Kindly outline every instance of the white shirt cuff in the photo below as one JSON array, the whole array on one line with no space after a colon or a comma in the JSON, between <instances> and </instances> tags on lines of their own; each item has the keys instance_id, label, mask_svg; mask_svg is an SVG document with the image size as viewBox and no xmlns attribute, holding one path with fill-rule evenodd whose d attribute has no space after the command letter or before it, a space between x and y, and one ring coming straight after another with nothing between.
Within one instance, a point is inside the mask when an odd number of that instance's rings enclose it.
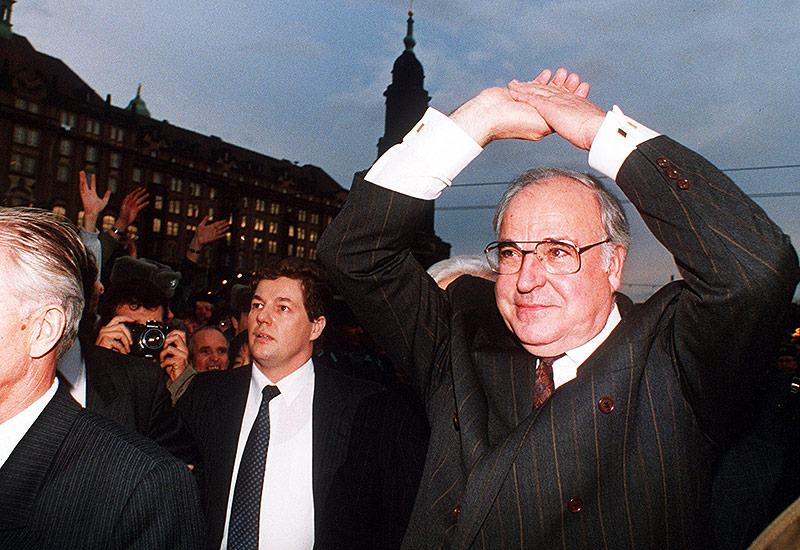
<instances>
[{"instance_id":1,"label":"white shirt cuff","mask_svg":"<svg viewBox=\"0 0 800 550\"><path fill-rule=\"evenodd\" d=\"M592 168L612 179L616 180L619 169L630 154L640 143L661 135L626 116L618 106L614 105L613 109L607 113L602 125L591 146L588 161Z\"/></svg>"},{"instance_id":2,"label":"white shirt cuff","mask_svg":"<svg viewBox=\"0 0 800 550\"><path fill-rule=\"evenodd\" d=\"M404 138L402 143L395 145L383 154L367 173L365 180L393 191L417 198L429 200L437 198L452 181L483 149L451 119L433 108L428 108L423 117Z\"/></svg>"}]
</instances>

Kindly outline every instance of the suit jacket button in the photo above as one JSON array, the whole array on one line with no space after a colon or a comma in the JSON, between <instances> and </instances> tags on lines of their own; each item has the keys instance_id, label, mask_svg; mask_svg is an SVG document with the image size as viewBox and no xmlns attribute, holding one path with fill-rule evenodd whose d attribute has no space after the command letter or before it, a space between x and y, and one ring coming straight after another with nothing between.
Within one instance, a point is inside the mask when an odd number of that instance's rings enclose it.
<instances>
[{"instance_id":1,"label":"suit jacket button","mask_svg":"<svg viewBox=\"0 0 800 550\"><path fill-rule=\"evenodd\" d=\"M453 509L452 513L453 517L453 521L456 522L459 520L461 506L459 505Z\"/></svg>"},{"instance_id":2,"label":"suit jacket button","mask_svg":"<svg viewBox=\"0 0 800 550\"><path fill-rule=\"evenodd\" d=\"M567 507L568 511L573 514L578 513L582 510L583 504L583 500L579 497L574 497L568 502Z\"/></svg>"},{"instance_id":3,"label":"suit jacket button","mask_svg":"<svg viewBox=\"0 0 800 550\"><path fill-rule=\"evenodd\" d=\"M657 163L659 167L664 168L665 168L669 165L669 161L665 158L662 157L657 159Z\"/></svg>"},{"instance_id":4,"label":"suit jacket button","mask_svg":"<svg viewBox=\"0 0 800 550\"><path fill-rule=\"evenodd\" d=\"M598 405L599 410L604 413L607 414L614 410L615 406L613 399L607 396L604 396L599 400Z\"/></svg>"},{"instance_id":5,"label":"suit jacket button","mask_svg":"<svg viewBox=\"0 0 800 550\"><path fill-rule=\"evenodd\" d=\"M679 175L677 170L671 168L666 171L666 173L667 177L673 180L677 180Z\"/></svg>"},{"instance_id":6,"label":"suit jacket button","mask_svg":"<svg viewBox=\"0 0 800 550\"><path fill-rule=\"evenodd\" d=\"M457 413L453 413L453 424L454 428L457 432L460 431L459 421L458 418Z\"/></svg>"},{"instance_id":7,"label":"suit jacket button","mask_svg":"<svg viewBox=\"0 0 800 550\"><path fill-rule=\"evenodd\" d=\"M688 179L684 178L680 178L677 182L678 187L683 190L687 189L690 187L690 183Z\"/></svg>"}]
</instances>

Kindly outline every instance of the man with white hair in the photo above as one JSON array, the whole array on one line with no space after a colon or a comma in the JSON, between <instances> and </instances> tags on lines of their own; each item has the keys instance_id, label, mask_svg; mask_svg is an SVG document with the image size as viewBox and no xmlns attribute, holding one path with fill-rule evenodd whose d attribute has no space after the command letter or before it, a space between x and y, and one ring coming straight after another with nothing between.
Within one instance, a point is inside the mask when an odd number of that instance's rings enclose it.
<instances>
[{"instance_id":1,"label":"man with white hair","mask_svg":"<svg viewBox=\"0 0 800 550\"><path fill-rule=\"evenodd\" d=\"M71 398L68 385L55 376L57 359L73 344L84 305L84 280L87 256L74 228L64 219L40 210L0 208L0 329L0 548L66 548L89 547L128 548L195 548L203 546L203 530L196 485L188 468L148 439L83 408Z\"/></svg>"}]
</instances>

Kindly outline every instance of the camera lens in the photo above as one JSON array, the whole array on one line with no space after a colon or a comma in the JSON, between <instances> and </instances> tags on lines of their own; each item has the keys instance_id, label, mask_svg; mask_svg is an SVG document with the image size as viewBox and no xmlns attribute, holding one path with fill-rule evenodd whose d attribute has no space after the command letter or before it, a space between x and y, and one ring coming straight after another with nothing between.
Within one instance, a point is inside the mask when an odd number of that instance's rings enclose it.
<instances>
[{"instance_id":1,"label":"camera lens","mask_svg":"<svg viewBox=\"0 0 800 550\"><path fill-rule=\"evenodd\" d=\"M151 328L143 332L140 340L142 348L153 350L159 350L164 347L165 339L164 332L158 328Z\"/></svg>"}]
</instances>

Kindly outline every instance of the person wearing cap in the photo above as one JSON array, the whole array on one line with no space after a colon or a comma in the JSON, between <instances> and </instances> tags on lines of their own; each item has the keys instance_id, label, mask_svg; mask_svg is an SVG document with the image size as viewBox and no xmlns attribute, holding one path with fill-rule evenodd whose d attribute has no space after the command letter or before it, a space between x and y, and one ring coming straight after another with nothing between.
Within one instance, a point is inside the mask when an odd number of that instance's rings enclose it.
<instances>
[{"instance_id":1,"label":"person wearing cap","mask_svg":"<svg viewBox=\"0 0 800 550\"><path fill-rule=\"evenodd\" d=\"M152 357L168 376L166 385L174 401L191 378L193 370L190 366L189 353L186 333L181 330L166 331L167 321L173 317L168 303L181 278L181 274L162 264L151 260L122 257L115 262L111 275L111 282L108 289L101 299L98 310L100 315L99 328L95 341L96 346L113 350L122 354L129 354L134 344L130 324L143 325L153 321L160 324L165 334L163 348Z\"/></svg>"}]
</instances>

